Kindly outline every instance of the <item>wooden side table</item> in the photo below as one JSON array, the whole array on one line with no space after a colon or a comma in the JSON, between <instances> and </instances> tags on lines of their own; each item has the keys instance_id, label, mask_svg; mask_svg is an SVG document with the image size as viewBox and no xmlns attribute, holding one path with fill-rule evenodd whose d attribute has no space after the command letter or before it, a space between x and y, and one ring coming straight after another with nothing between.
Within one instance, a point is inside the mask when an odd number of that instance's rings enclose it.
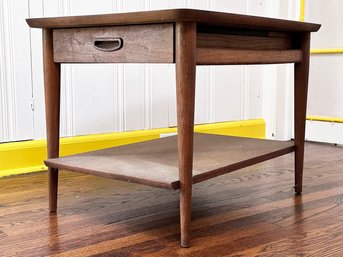
<instances>
[{"instance_id":1,"label":"wooden side table","mask_svg":"<svg viewBox=\"0 0 343 257\"><path fill-rule=\"evenodd\" d=\"M48 158L45 162L49 169L49 200L50 212L56 212L57 205L58 169L73 171L139 183L152 186L170 189L180 189L181 246L186 247L190 246L190 235L192 192L192 184L196 183L254 164L295 151L295 193L302 193L302 183L309 62L310 33L318 30L321 25L258 17L216 12L187 9L168 10L86 16L28 19L29 26L43 29L44 72L46 115L48 150ZM60 90L60 63L176 63L177 118L178 136L59 158ZM294 97L295 111L295 140L284 142L201 134L193 135L194 119L195 81L196 65L272 64L270 63L295 63Z\"/></svg>"}]
</instances>

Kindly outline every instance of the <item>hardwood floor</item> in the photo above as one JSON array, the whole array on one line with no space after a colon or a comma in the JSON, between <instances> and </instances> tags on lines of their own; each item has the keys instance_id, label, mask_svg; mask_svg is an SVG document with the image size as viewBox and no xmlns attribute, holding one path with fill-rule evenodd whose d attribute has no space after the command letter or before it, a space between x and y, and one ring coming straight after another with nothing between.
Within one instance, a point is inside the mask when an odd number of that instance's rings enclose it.
<instances>
[{"instance_id":1,"label":"hardwood floor","mask_svg":"<svg viewBox=\"0 0 343 257\"><path fill-rule=\"evenodd\" d=\"M288 155L195 185L193 192L193 200L192 247L187 249L179 247L179 220L178 191L171 191L68 172L61 172L59 187L59 202L57 215L49 216L48 211L47 184L47 173L41 173L0 179L0 256L163 256L296 256L343 256L343 148L321 144L308 143L306 147L303 195L295 197L293 187L294 182L293 155Z\"/></svg>"}]
</instances>

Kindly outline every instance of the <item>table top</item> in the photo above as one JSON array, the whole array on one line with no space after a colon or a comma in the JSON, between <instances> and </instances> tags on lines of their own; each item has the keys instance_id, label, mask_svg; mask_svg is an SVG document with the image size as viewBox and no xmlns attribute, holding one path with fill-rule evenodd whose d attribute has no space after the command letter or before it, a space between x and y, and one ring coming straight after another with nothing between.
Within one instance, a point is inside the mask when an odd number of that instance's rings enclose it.
<instances>
[{"instance_id":1,"label":"table top","mask_svg":"<svg viewBox=\"0 0 343 257\"><path fill-rule=\"evenodd\" d=\"M147 11L126 13L106 14L96 15L74 16L43 18L38 18L26 19L30 27L41 28L68 28L104 26L138 24L151 24L177 22L195 22L207 25L213 25L234 28L248 28L261 30L305 32L314 32L319 30L320 26L319 24L309 23L294 21L254 16L210 11L191 9L170 9L166 10Z\"/></svg>"}]
</instances>

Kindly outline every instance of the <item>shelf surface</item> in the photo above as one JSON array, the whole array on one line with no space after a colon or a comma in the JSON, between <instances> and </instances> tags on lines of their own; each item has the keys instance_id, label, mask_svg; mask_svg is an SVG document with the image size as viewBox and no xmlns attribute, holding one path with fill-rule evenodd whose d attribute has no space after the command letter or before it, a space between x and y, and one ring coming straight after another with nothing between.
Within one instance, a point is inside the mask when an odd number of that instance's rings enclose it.
<instances>
[{"instance_id":1,"label":"shelf surface","mask_svg":"<svg viewBox=\"0 0 343 257\"><path fill-rule=\"evenodd\" d=\"M177 144L177 136L174 136L137 143L79 154L46 160L45 164L49 167L78 172L127 181L158 187L170 189L176 189L180 188L178 169ZM193 184L202 181L248 166L295 151L294 150L294 141L279 141L234 137L195 133L194 138L193 171Z\"/></svg>"}]
</instances>

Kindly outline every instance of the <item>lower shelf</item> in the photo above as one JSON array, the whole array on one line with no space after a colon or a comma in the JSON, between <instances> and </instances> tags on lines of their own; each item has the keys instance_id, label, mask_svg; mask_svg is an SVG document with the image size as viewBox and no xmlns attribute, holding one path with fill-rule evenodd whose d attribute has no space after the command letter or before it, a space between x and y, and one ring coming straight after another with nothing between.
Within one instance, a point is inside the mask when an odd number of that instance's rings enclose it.
<instances>
[{"instance_id":1,"label":"lower shelf","mask_svg":"<svg viewBox=\"0 0 343 257\"><path fill-rule=\"evenodd\" d=\"M178 170L177 141L177 136L148 141L79 154L46 160L45 163L48 167L84 173L142 184L157 187L169 189L178 189L180 186ZM194 138L193 171L193 183L199 182L270 159L292 152L295 149L293 141L279 141L234 137L195 133Z\"/></svg>"}]
</instances>

